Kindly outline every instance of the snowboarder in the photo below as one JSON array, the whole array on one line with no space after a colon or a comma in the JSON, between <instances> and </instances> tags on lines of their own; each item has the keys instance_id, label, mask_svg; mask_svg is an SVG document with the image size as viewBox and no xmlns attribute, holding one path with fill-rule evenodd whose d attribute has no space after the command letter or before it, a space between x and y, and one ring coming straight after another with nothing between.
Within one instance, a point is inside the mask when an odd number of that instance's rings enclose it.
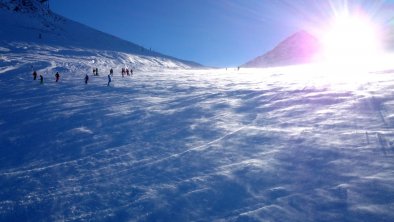
<instances>
[{"instance_id":1,"label":"snowboarder","mask_svg":"<svg viewBox=\"0 0 394 222\"><path fill-rule=\"evenodd\" d=\"M33 80L36 80L37 76L37 72L35 70L32 75L33 75Z\"/></svg>"},{"instance_id":2,"label":"snowboarder","mask_svg":"<svg viewBox=\"0 0 394 222\"><path fill-rule=\"evenodd\" d=\"M111 78L110 73L108 76L108 82L107 86L110 86Z\"/></svg>"},{"instance_id":3,"label":"snowboarder","mask_svg":"<svg viewBox=\"0 0 394 222\"><path fill-rule=\"evenodd\" d=\"M43 77L40 73L40 84L43 84Z\"/></svg>"},{"instance_id":4,"label":"snowboarder","mask_svg":"<svg viewBox=\"0 0 394 222\"><path fill-rule=\"evenodd\" d=\"M111 67L110 71L110 75L113 76L113 69Z\"/></svg>"},{"instance_id":5,"label":"snowboarder","mask_svg":"<svg viewBox=\"0 0 394 222\"><path fill-rule=\"evenodd\" d=\"M87 84L89 79L88 73L87 75L86 73L84 80L85 80L85 84Z\"/></svg>"},{"instance_id":6,"label":"snowboarder","mask_svg":"<svg viewBox=\"0 0 394 222\"><path fill-rule=\"evenodd\" d=\"M60 78L60 74L58 72L55 74L56 82L58 82Z\"/></svg>"}]
</instances>

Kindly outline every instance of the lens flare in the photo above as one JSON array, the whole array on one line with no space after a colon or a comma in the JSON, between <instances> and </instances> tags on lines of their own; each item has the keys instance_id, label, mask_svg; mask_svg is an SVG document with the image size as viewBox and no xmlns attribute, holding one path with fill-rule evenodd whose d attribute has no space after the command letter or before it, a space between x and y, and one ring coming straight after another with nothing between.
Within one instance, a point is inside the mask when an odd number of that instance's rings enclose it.
<instances>
[{"instance_id":1,"label":"lens flare","mask_svg":"<svg viewBox=\"0 0 394 222\"><path fill-rule=\"evenodd\" d=\"M352 65L361 65L374 63L381 53L382 49L378 28L369 20L366 17L345 15L335 17L335 18L322 38L323 50L323 55L327 61L338 63Z\"/></svg>"}]
</instances>

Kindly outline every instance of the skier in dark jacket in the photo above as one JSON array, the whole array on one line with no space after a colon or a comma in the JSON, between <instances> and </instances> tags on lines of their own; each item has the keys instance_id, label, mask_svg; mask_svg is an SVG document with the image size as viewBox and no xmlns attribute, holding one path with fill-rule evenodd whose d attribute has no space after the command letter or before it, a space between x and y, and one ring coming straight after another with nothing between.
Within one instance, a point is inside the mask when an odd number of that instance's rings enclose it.
<instances>
[{"instance_id":1,"label":"skier in dark jacket","mask_svg":"<svg viewBox=\"0 0 394 222\"><path fill-rule=\"evenodd\" d=\"M96 70L96 76L98 76L99 75L98 70L98 68L96 68L95 72Z\"/></svg>"},{"instance_id":2,"label":"skier in dark jacket","mask_svg":"<svg viewBox=\"0 0 394 222\"><path fill-rule=\"evenodd\" d=\"M40 73L40 84L43 84L43 77Z\"/></svg>"},{"instance_id":3,"label":"skier in dark jacket","mask_svg":"<svg viewBox=\"0 0 394 222\"><path fill-rule=\"evenodd\" d=\"M37 72L35 70L32 75L33 75L33 80L36 80L37 76Z\"/></svg>"},{"instance_id":4,"label":"skier in dark jacket","mask_svg":"<svg viewBox=\"0 0 394 222\"><path fill-rule=\"evenodd\" d=\"M107 86L110 86L110 82L112 81L111 78L110 74L109 76L108 74L108 82Z\"/></svg>"},{"instance_id":5,"label":"skier in dark jacket","mask_svg":"<svg viewBox=\"0 0 394 222\"><path fill-rule=\"evenodd\" d=\"M110 75L113 76L113 69L111 67L110 71Z\"/></svg>"},{"instance_id":6,"label":"skier in dark jacket","mask_svg":"<svg viewBox=\"0 0 394 222\"><path fill-rule=\"evenodd\" d=\"M129 70L130 69L126 68L126 73L128 77L129 75Z\"/></svg>"},{"instance_id":7,"label":"skier in dark jacket","mask_svg":"<svg viewBox=\"0 0 394 222\"><path fill-rule=\"evenodd\" d=\"M60 78L60 74L58 72L55 74L56 82L58 82Z\"/></svg>"},{"instance_id":8,"label":"skier in dark jacket","mask_svg":"<svg viewBox=\"0 0 394 222\"><path fill-rule=\"evenodd\" d=\"M88 73L87 75L86 73L84 80L85 80L85 84L87 84L89 79Z\"/></svg>"}]
</instances>

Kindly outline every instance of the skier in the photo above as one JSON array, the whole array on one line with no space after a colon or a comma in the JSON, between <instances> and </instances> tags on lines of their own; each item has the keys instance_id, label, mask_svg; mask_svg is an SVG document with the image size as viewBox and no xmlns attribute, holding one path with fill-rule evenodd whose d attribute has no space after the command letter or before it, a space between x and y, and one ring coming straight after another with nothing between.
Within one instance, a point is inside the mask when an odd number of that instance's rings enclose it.
<instances>
[{"instance_id":1,"label":"skier","mask_svg":"<svg viewBox=\"0 0 394 222\"><path fill-rule=\"evenodd\" d=\"M43 84L43 77L40 73L40 84Z\"/></svg>"},{"instance_id":2,"label":"skier","mask_svg":"<svg viewBox=\"0 0 394 222\"><path fill-rule=\"evenodd\" d=\"M112 81L111 78L110 73L108 76L108 82L107 86L110 86L110 82Z\"/></svg>"},{"instance_id":3,"label":"skier","mask_svg":"<svg viewBox=\"0 0 394 222\"><path fill-rule=\"evenodd\" d=\"M129 75L129 70L130 69L126 68L126 73L128 77Z\"/></svg>"},{"instance_id":4,"label":"skier","mask_svg":"<svg viewBox=\"0 0 394 222\"><path fill-rule=\"evenodd\" d=\"M130 71L131 77L133 74L133 70L131 68Z\"/></svg>"},{"instance_id":5,"label":"skier","mask_svg":"<svg viewBox=\"0 0 394 222\"><path fill-rule=\"evenodd\" d=\"M125 68L122 68L122 77L124 77L125 72Z\"/></svg>"},{"instance_id":6,"label":"skier","mask_svg":"<svg viewBox=\"0 0 394 222\"><path fill-rule=\"evenodd\" d=\"M113 76L113 69L111 67L110 71L110 75Z\"/></svg>"},{"instance_id":7,"label":"skier","mask_svg":"<svg viewBox=\"0 0 394 222\"><path fill-rule=\"evenodd\" d=\"M36 80L37 76L37 72L35 70L32 75L33 75L33 80Z\"/></svg>"},{"instance_id":8,"label":"skier","mask_svg":"<svg viewBox=\"0 0 394 222\"><path fill-rule=\"evenodd\" d=\"M97 69L93 68L93 76L97 75L96 74L96 70Z\"/></svg>"},{"instance_id":9,"label":"skier","mask_svg":"<svg viewBox=\"0 0 394 222\"><path fill-rule=\"evenodd\" d=\"M98 68L96 68L96 76L98 76L99 75L98 70Z\"/></svg>"},{"instance_id":10,"label":"skier","mask_svg":"<svg viewBox=\"0 0 394 222\"><path fill-rule=\"evenodd\" d=\"M86 73L84 80L85 80L85 84L87 84L89 79L88 73L87 75Z\"/></svg>"},{"instance_id":11,"label":"skier","mask_svg":"<svg viewBox=\"0 0 394 222\"><path fill-rule=\"evenodd\" d=\"M56 82L58 82L60 78L60 74L58 72L55 74Z\"/></svg>"}]
</instances>

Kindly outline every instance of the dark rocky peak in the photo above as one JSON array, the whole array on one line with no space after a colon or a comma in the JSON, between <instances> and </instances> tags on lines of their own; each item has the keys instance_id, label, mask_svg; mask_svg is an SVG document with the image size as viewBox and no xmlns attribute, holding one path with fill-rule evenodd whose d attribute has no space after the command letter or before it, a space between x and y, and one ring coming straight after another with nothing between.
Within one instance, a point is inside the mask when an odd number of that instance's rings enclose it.
<instances>
[{"instance_id":1,"label":"dark rocky peak","mask_svg":"<svg viewBox=\"0 0 394 222\"><path fill-rule=\"evenodd\" d=\"M49 6L49 0L0 0L0 8L6 9L12 11L23 13L48 14L50 13Z\"/></svg>"}]
</instances>

